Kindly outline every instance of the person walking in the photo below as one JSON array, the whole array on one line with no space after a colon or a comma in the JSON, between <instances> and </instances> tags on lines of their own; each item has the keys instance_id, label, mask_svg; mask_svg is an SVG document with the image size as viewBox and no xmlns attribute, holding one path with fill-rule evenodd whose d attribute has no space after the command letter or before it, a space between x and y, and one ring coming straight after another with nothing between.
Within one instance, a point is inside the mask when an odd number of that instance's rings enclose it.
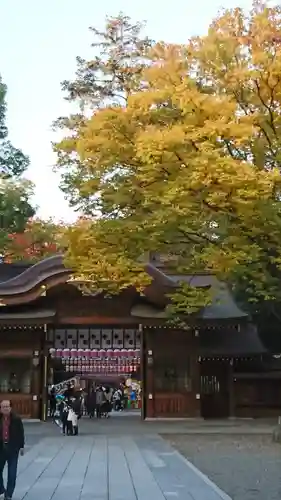
<instances>
[{"instance_id":1,"label":"person walking","mask_svg":"<svg viewBox=\"0 0 281 500\"><path fill-rule=\"evenodd\" d=\"M101 418L102 414L101 410L102 408L102 406L105 400L104 392L102 386L98 386L96 392L96 415L98 419Z\"/></svg>"},{"instance_id":2,"label":"person walking","mask_svg":"<svg viewBox=\"0 0 281 500\"><path fill-rule=\"evenodd\" d=\"M68 415L68 420L69 428L70 430L69 435L78 435L78 417L73 408L70 408Z\"/></svg>"},{"instance_id":3,"label":"person walking","mask_svg":"<svg viewBox=\"0 0 281 500\"><path fill-rule=\"evenodd\" d=\"M122 392L120 388L116 390L115 391L113 395L114 409L116 411L121 411L122 407Z\"/></svg>"},{"instance_id":4,"label":"person walking","mask_svg":"<svg viewBox=\"0 0 281 500\"><path fill-rule=\"evenodd\" d=\"M50 391L49 398L50 416L53 421L55 420L56 406L57 408L56 393L54 386Z\"/></svg>"},{"instance_id":5,"label":"person walking","mask_svg":"<svg viewBox=\"0 0 281 500\"><path fill-rule=\"evenodd\" d=\"M61 424L62 434L65 435L67 430L67 424L69 409L66 403L62 400L59 405L60 419Z\"/></svg>"},{"instance_id":6,"label":"person walking","mask_svg":"<svg viewBox=\"0 0 281 500\"><path fill-rule=\"evenodd\" d=\"M105 398L104 405L104 413L106 418L109 418L109 413L111 412L112 408L112 390L111 392L110 388L106 388L105 392L104 393Z\"/></svg>"},{"instance_id":7,"label":"person walking","mask_svg":"<svg viewBox=\"0 0 281 500\"><path fill-rule=\"evenodd\" d=\"M3 400L0 405L0 496L6 500L11 500L13 495L16 483L17 469L19 453L22 457L24 453L25 438L23 424L21 418L12 411L10 400ZM3 479L3 472L6 462L8 467L7 486L5 490Z\"/></svg>"},{"instance_id":8,"label":"person walking","mask_svg":"<svg viewBox=\"0 0 281 500\"><path fill-rule=\"evenodd\" d=\"M92 388L92 389L88 396L87 408L89 417L92 418L95 416L96 406L96 392L95 388Z\"/></svg>"}]
</instances>

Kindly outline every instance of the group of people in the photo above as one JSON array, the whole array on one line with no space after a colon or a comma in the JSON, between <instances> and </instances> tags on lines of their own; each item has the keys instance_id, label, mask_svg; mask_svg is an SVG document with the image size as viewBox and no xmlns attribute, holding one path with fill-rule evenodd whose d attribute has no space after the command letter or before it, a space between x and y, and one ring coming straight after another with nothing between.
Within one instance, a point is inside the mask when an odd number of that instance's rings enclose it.
<instances>
[{"instance_id":1,"label":"group of people","mask_svg":"<svg viewBox=\"0 0 281 500\"><path fill-rule=\"evenodd\" d=\"M124 384L120 384L119 387L104 387L101 385L92 388L92 389L86 397L86 405L87 413L91 419L95 416L99 418L103 417L108 418L111 411L122 411L125 409L129 408L129 401L131 407L135 407L137 399L137 394L135 390L131 389L129 394L128 389Z\"/></svg>"},{"instance_id":2,"label":"group of people","mask_svg":"<svg viewBox=\"0 0 281 500\"><path fill-rule=\"evenodd\" d=\"M107 386L105 387L101 384L93 385L87 394L83 389L75 391L74 387L68 386L62 395L57 395L54 387L49 391L49 399L50 417L56 422L55 414L59 419L63 434L74 435L78 435L78 422L80 417L85 413L91 418L109 418L111 411L120 411L132 407L136 407L137 397L136 390L121 383L118 387Z\"/></svg>"},{"instance_id":3,"label":"group of people","mask_svg":"<svg viewBox=\"0 0 281 500\"><path fill-rule=\"evenodd\" d=\"M49 395L49 404L50 416L53 421L59 424L62 429L62 433L65 435L78 435L78 421L81 417L82 413L81 403L81 397L75 393L75 391L69 385L63 395L59 394L57 395L54 387L50 390Z\"/></svg>"},{"instance_id":4,"label":"group of people","mask_svg":"<svg viewBox=\"0 0 281 500\"><path fill-rule=\"evenodd\" d=\"M93 387L85 399L86 406L87 412L90 418L94 418L95 416L98 418L103 418L101 417L109 418L109 414L111 413L113 405L113 389L109 387L104 387L101 385L96 386L98 387Z\"/></svg>"},{"instance_id":5,"label":"group of people","mask_svg":"<svg viewBox=\"0 0 281 500\"><path fill-rule=\"evenodd\" d=\"M77 413L70 403L63 400L62 399L58 406L59 412L59 416L61 424L62 432L63 435L78 435L78 421L81 415L80 413Z\"/></svg>"}]
</instances>

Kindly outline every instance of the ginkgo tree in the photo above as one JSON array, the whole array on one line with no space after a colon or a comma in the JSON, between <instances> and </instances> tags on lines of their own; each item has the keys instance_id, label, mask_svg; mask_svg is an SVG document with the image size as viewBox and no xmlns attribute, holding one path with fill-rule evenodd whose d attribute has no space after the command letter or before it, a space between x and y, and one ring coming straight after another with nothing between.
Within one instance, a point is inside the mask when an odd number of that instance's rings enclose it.
<instances>
[{"instance_id":1,"label":"ginkgo tree","mask_svg":"<svg viewBox=\"0 0 281 500\"><path fill-rule=\"evenodd\" d=\"M136 70L133 43L127 45L127 63L123 66L117 58L107 69L107 77L99 88L100 98L109 78L108 73L119 71L119 90L124 98L122 103L108 99L99 106L94 97L93 81L85 76L84 91L94 107L91 117L71 117L63 123L70 129L55 147L58 157L57 167L61 173L66 190L77 205L88 217L69 229L69 248L66 258L77 274L91 282L93 287L115 292L132 285L140 289L150 280L143 270L143 256L152 251L175 254L178 270L210 270L224 279L236 280L250 301L280 301L281 253L280 146L281 128L281 10L279 6L270 8L256 1L250 13L239 8L222 12L211 24L205 36L192 38L184 45L158 43L146 45L143 55L144 64ZM112 50L119 54L122 49L122 16L108 24L105 36L110 35L104 56L112 63ZM142 46L133 34L135 46ZM190 300L188 289L182 293ZM122 85L122 73L127 84ZM134 75L138 71L137 86ZM77 89L78 79L72 86Z\"/></svg>"}]
</instances>

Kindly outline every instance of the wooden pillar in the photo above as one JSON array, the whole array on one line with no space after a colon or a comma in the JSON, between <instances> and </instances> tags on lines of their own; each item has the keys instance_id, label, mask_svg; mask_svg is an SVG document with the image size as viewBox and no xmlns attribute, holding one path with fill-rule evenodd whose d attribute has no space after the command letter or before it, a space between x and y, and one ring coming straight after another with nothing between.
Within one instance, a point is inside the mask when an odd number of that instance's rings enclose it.
<instances>
[{"instance_id":1,"label":"wooden pillar","mask_svg":"<svg viewBox=\"0 0 281 500\"><path fill-rule=\"evenodd\" d=\"M41 385L40 389L41 407L41 412L40 416L41 420L46 421L47 420L48 406L48 393L47 389L48 383L48 356L47 333L47 324L44 324L44 332L42 340L42 344L41 367Z\"/></svg>"},{"instance_id":2,"label":"wooden pillar","mask_svg":"<svg viewBox=\"0 0 281 500\"><path fill-rule=\"evenodd\" d=\"M198 418L201 417L201 366L200 359L201 361L200 354L200 333L199 329L195 329L193 333L193 343L194 347L193 351L193 355L191 359L192 365L191 371L192 377L192 389L194 400L194 417Z\"/></svg>"},{"instance_id":3,"label":"wooden pillar","mask_svg":"<svg viewBox=\"0 0 281 500\"><path fill-rule=\"evenodd\" d=\"M153 352L153 346L151 332L147 327L143 332L144 340L144 361L145 383L144 399L145 398L144 404L145 418L151 418L155 417L155 402L154 383L153 360L154 353Z\"/></svg>"},{"instance_id":4,"label":"wooden pillar","mask_svg":"<svg viewBox=\"0 0 281 500\"><path fill-rule=\"evenodd\" d=\"M139 323L140 343L140 369L141 391L141 419L144 420L146 416L146 398L145 400L146 394L146 369L145 362L146 364L145 345L145 341L144 336L143 325Z\"/></svg>"},{"instance_id":5,"label":"wooden pillar","mask_svg":"<svg viewBox=\"0 0 281 500\"><path fill-rule=\"evenodd\" d=\"M39 414L40 402L40 392L41 394L40 387L40 350L34 350L32 359L31 380L32 403L31 418L37 419L41 416Z\"/></svg>"},{"instance_id":6,"label":"wooden pillar","mask_svg":"<svg viewBox=\"0 0 281 500\"><path fill-rule=\"evenodd\" d=\"M235 389L234 385L235 383L233 373L233 359L231 359L229 365L229 417L231 418L235 417Z\"/></svg>"}]
</instances>

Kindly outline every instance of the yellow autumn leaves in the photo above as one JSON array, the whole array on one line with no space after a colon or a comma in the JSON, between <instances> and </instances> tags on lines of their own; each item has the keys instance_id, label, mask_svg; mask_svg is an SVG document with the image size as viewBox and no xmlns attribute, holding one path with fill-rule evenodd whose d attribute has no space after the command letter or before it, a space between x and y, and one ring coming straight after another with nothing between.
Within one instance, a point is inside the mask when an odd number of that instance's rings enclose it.
<instances>
[{"instance_id":1,"label":"yellow autumn leaves","mask_svg":"<svg viewBox=\"0 0 281 500\"><path fill-rule=\"evenodd\" d=\"M115 291L131 285L140 287L147 282L137 259L150 251L173 252L178 255L180 268L210 269L225 278L239 276L247 269L251 281L263 281L262 292L259 284L256 288L258 296L273 297L281 258L280 165L281 83L281 37L280 8L269 9L258 4L248 16L240 9L225 12L213 22L206 36L188 41L186 46L156 45L149 55L150 62L142 72L139 87L126 94L126 106L108 103L106 108L96 109L92 116L77 127L74 135L57 145L57 151L78 159L73 184L87 210L98 215L86 224L71 228L68 261L80 275L87 276L99 287ZM70 175L65 161L61 168L63 175ZM251 295L256 293L253 285Z\"/></svg>"}]
</instances>

